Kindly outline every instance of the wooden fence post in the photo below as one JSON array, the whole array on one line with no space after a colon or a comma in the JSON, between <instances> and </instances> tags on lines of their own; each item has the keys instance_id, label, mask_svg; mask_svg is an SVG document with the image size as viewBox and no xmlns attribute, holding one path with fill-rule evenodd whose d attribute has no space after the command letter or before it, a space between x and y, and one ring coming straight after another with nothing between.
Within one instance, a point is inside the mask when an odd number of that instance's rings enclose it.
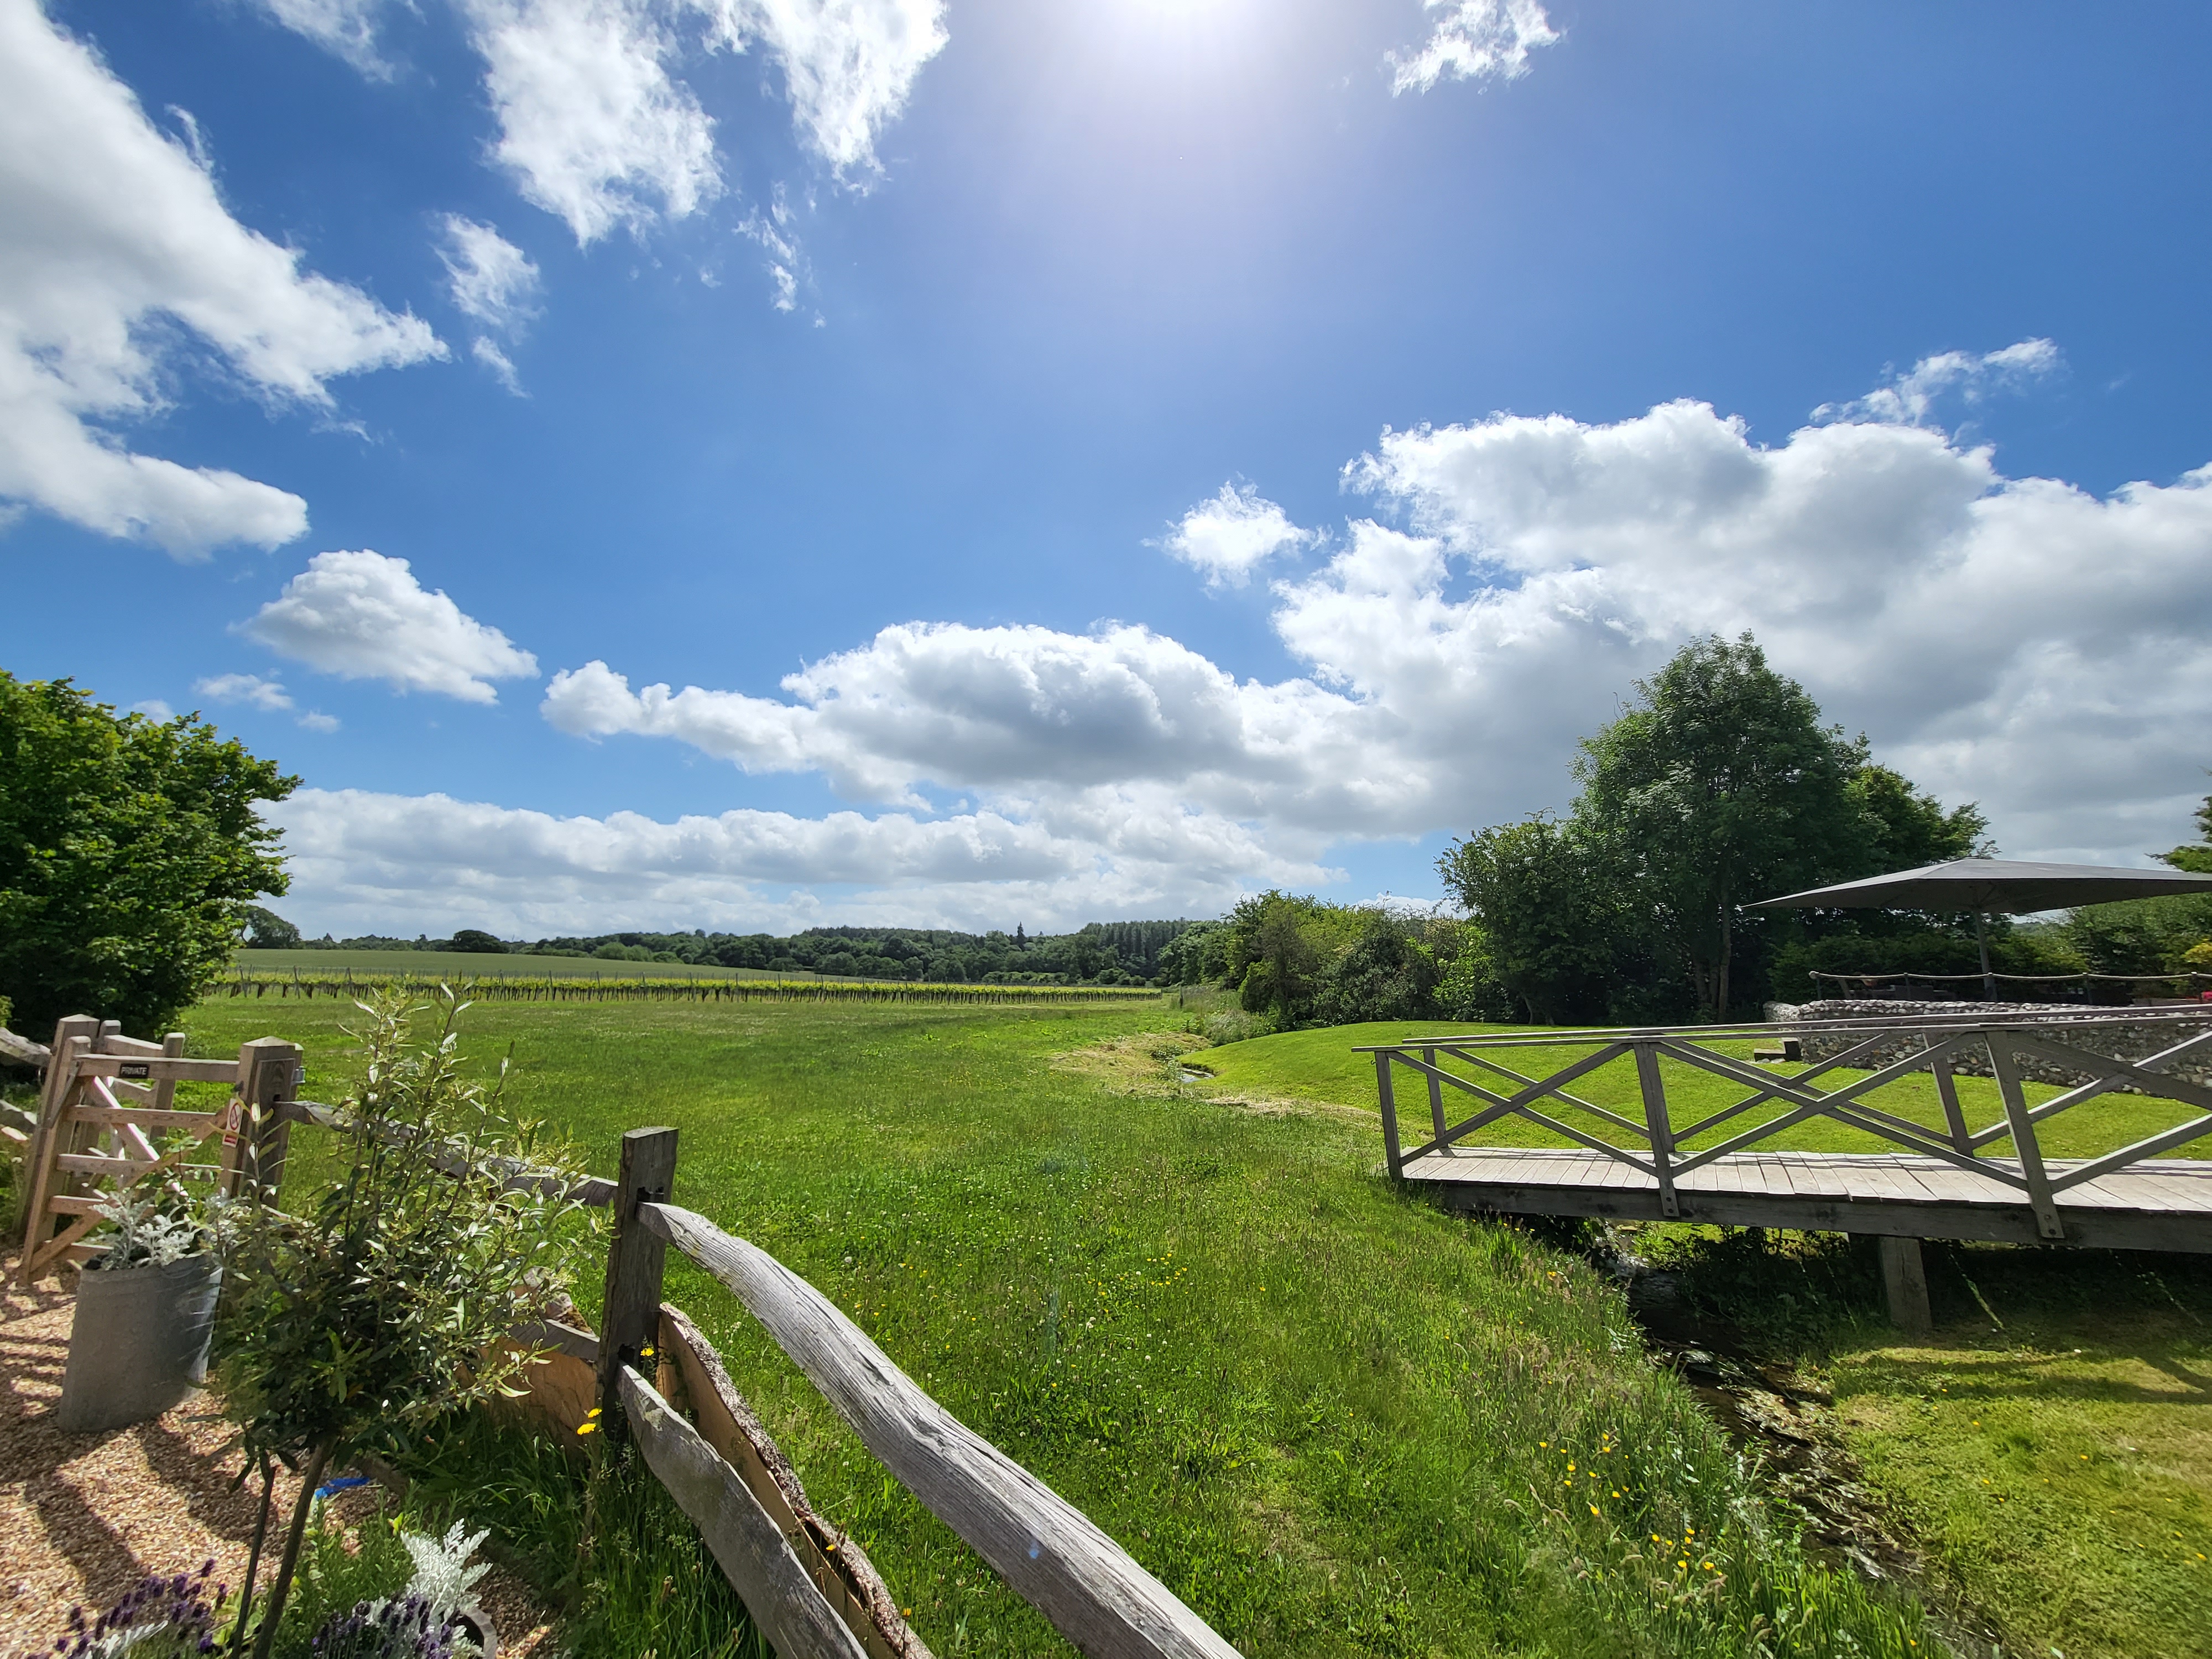
<instances>
[{"instance_id":1,"label":"wooden fence post","mask_svg":"<svg viewBox=\"0 0 2212 1659\"><path fill-rule=\"evenodd\" d=\"M650 1127L626 1131L622 1140L617 1191L611 1204L614 1234L609 1253L599 1340L598 1376L601 1433L620 1438L627 1425L619 1381L623 1368L639 1363L643 1347L655 1344L659 1324L665 1242L643 1224L638 1215L639 1204L670 1202L676 1165L678 1132L674 1127Z\"/></svg>"},{"instance_id":2,"label":"wooden fence post","mask_svg":"<svg viewBox=\"0 0 2212 1659\"><path fill-rule=\"evenodd\" d=\"M225 1190L234 1194L244 1185L256 1200L273 1194L281 1182L289 1141L289 1121L281 1121L276 1107L295 1096L304 1067L300 1046L275 1037L250 1040L240 1047L236 1097L240 1107L240 1120L235 1141L226 1133L223 1160Z\"/></svg>"}]
</instances>

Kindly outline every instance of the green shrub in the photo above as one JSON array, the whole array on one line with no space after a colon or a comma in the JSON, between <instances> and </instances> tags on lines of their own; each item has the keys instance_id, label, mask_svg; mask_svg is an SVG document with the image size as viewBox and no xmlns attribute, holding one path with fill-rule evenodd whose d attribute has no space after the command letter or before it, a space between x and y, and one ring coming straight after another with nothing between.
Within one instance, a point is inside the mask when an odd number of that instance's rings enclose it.
<instances>
[{"instance_id":1,"label":"green shrub","mask_svg":"<svg viewBox=\"0 0 2212 1659\"><path fill-rule=\"evenodd\" d=\"M506 1188L494 1161L510 1158L556 1170L563 1190L576 1176L535 1145L532 1130L502 1117L498 1093L463 1079L455 1023L462 1006L447 993L433 1036L418 1042L410 1026L418 1011L393 998L373 1008L362 1084L342 1112L337 1176L295 1215L279 1210L267 1194L235 1224L215 1334L215 1374L226 1410L240 1424L246 1458L263 1470L264 1525L272 1460L305 1469L255 1652L267 1659L295 1572L316 1486L329 1467L366 1452L392 1460L461 1409L501 1394L525 1359L495 1342L538 1312L566 1277L574 1232L565 1225L575 1206L554 1191ZM465 1176L440 1167L458 1158Z\"/></svg>"}]
</instances>

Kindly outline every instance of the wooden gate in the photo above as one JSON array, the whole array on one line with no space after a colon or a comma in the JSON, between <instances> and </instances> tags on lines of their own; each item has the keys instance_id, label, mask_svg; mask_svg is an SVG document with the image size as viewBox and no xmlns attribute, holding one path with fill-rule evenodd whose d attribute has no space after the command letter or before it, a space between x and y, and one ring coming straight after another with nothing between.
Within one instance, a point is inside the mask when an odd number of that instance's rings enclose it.
<instances>
[{"instance_id":1,"label":"wooden gate","mask_svg":"<svg viewBox=\"0 0 2212 1659\"><path fill-rule=\"evenodd\" d=\"M208 1178L234 1196L253 1186L274 1187L281 1178L290 1116L275 1109L296 1094L302 1065L298 1046L273 1037L247 1042L234 1060L185 1059L182 1032L155 1043L124 1036L118 1024L81 1016L59 1021L50 1048L38 1115L25 1163L27 1223L19 1277L25 1286L65 1260L81 1261L98 1252L83 1239L98 1224L101 1190L119 1191L146 1179ZM180 1081L229 1085L230 1100L214 1110L179 1109L174 1098ZM206 1141L219 1135L222 1143L214 1161L196 1156Z\"/></svg>"}]
</instances>

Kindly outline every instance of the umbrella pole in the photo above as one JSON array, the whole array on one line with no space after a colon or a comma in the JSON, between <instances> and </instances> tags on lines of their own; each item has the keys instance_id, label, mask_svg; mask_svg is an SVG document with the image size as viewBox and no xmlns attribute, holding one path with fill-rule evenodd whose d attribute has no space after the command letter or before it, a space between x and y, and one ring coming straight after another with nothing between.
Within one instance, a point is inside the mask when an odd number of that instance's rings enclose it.
<instances>
[{"instance_id":1,"label":"umbrella pole","mask_svg":"<svg viewBox=\"0 0 2212 1659\"><path fill-rule=\"evenodd\" d=\"M1985 913L1978 909L1975 913L1981 972L1983 975L1985 1000L1990 1001L1996 1000L1996 988L1995 977L1991 967L1985 927Z\"/></svg>"}]
</instances>

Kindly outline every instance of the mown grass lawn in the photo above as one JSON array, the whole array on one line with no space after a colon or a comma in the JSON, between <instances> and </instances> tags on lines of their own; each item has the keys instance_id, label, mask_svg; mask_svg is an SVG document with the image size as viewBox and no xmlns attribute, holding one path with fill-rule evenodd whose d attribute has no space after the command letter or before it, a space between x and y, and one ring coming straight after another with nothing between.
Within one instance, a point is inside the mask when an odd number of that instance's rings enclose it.
<instances>
[{"instance_id":1,"label":"mown grass lawn","mask_svg":"<svg viewBox=\"0 0 2212 1659\"><path fill-rule=\"evenodd\" d=\"M1650 1366L1613 1287L1513 1229L1448 1218L1382 1181L1373 1127L1329 1112L1260 1112L1179 1094L1164 1068L1055 1061L1118 1038L1134 1063L1173 1047L1131 1037L1175 1023L1161 1007L1042 1010L486 1004L465 1017L471 1051L489 1061L513 1043L517 1104L565 1130L608 1172L622 1128L665 1122L683 1133L676 1199L769 1249L818 1285L951 1409L1081 1507L1249 1655L1913 1655L1928 1638L1913 1607L1880 1605L1853 1581L1807 1565L1711 1421L1672 1378ZM1064 1651L1045 1625L892 1483L717 1285L678 1264L669 1293L700 1319L827 1514L857 1534L939 1654ZM307 1045L311 1096L335 1098L349 1071L339 1007L214 1001L193 1016L195 1046L216 1053L271 1030ZM646 1620L609 1651L642 1652L661 1640ZM313 1148L301 1136L294 1178L313 1174Z\"/></svg>"}]
</instances>

